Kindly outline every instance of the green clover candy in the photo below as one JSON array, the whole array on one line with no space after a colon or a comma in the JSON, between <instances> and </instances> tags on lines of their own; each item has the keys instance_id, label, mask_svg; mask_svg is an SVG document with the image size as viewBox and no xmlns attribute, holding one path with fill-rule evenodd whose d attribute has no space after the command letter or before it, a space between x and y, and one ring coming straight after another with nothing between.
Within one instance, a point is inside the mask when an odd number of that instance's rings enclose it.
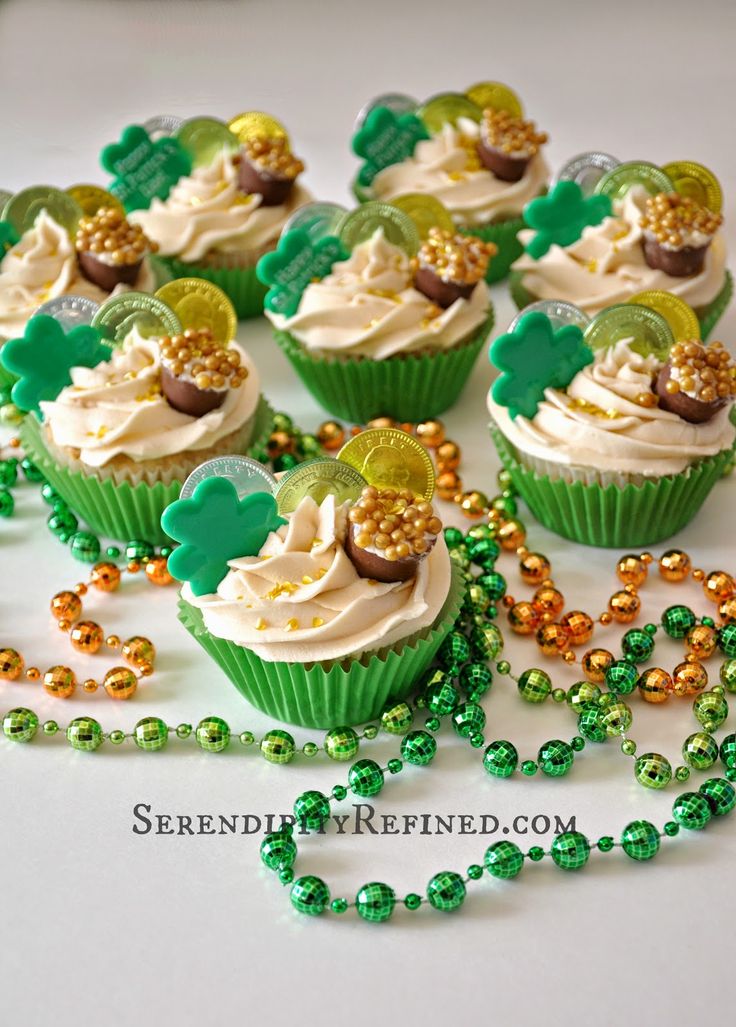
<instances>
[{"instance_id":1,"label":"green clover candy","mask_svg":"<svg viewBox=\"0 0 736 1027\"><path fill-rule=\"evenodd\" d=\"M19 237L13 225L8 221L0 221L0 258L19 241Z\"/></svg>"},{"instance_id":2,"label":"green clover candy","mask_svg":"<svg viewBox=\"0 0 736 1027\"><path fill-rule=\"evenodd\" d=\"M190 173L192 166L191 158L178 141L170 136L153 141L143 126L131 125L124 129L119 142L107 145L102 151L100 158L102 168L116 176L109 190L121 201L127 211L148 208L153 198L165 199L173 187L180 178Z\"/></svg>"},{"instance_id":3,"label":"green clover candy","mask_svg":"<svg viewBox=\"0 0 736 1027\"><path fill-rule=\"evenodd\" d=\"M311 281L324 278L331 271L334 264L348 257L348 252L337 237L327 234L313 243L306 229L296 229L284 233L279 240L276 250L266 254L259 260L256 271L261 282L270 287L264 302L268 310L288 317L296 313L302 294Z\"/></svg>"},{"instance_id":4,"label":"green clover candy","mask_svg":"<svg viewBox=\"0 0 736 1027\"><path fill-rule=\"evenodd\" d=\"M161 519L162 528L169 536L182 544L169 556L168 569L177 580L188 581L195 597L213 593L227 573L229 559L257 555L270 533L288 522L278 514L275 496L265 492L251 493L239 499L235 485L228 478L213 476L201 481L190 498L177 500L166 508Z\"/></svg>"},{"instance_id":5,"label":"green clover candy","mask_svg":"<svg viewBox=\"0 0 736 1027\"><path fill-rule=\"evenodd\" d=\"M369 186L378 172L387 166L404 161L412 156L418 141L429 138L426 126L417 116L411 113L397 114L387 107L377 106L369 112L363 124L352 139L352 148L354 153L365 160L358 173L358 181L360 185Z\"/></svg>"},{"instance_id":6,"label":"green clover candy","mask_svg":"<svg viewBox=\"0 0 736 1027\"><path fill-rule=\"evenodd\" d=\"M536 311L522 316L512 332L501 335L492 344L490 350L490 362L502 372L493 384L491 392L495 403L507 407L512 420L520 414L528 418L534 417L547 387L564 389L579 371L594 360L593 352L584 342L582 329L577 325L569 324L555 330L549 318L543 313Z\"/></svg>"},{"instance_id":7,"label":"green clover candy","mask_svg":"<svg viewBox=\"0 0 736 1027\"><path fill-rule=\"evenodd\" d=\"M597 194L585 196L577 182L564 180L558 182L547 195L538 197L529 202L524 209L524 217L529 227L536 229L536 234L524 248L531 258L538 259L545 255L554 243L562 247L571 245L580 238L585 227L598 224L613 212L609 197Z\"/></svg>"},{"instance_id":8,"label":"green clover candy","mask_svg":"<svg viewBox=\"0 0 736 1027\"><path fill-rule=\"evenodd\" d=\"M110 359L112 349L101 341L101 335L97 329L87 325L77 326L65 334L62 326L54 317L38 315L28 320L23 337L10 340L0 349L0 360L6 370L17 376L19 380L13 386L11 396L16 406L25 411L34 411L40 415L40 401L54 401L61 390L72 383L70 371L73 367L93 368L99 363Z\"/></svg>"}]
</instances>

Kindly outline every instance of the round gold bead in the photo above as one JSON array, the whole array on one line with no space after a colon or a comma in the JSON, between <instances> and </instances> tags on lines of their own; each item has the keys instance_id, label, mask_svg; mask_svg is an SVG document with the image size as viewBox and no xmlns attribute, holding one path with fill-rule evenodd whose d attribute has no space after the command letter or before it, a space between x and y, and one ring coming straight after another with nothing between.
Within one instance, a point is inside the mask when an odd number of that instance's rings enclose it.
<instances>
[{"instance_id":1,"label":"round gold bead","mask_svg":"<svg viewBox=\"0 0 736 1027\"><path fill-rule=\"evenodd\" d=\"M48 669L43 676L43 684L44 688L48 694L56 698L69 698L73 693L76 686L76 677L72 669L65 666L58 665Z\"/></svg>"},{"instance_id":2,"label":"round gold bead","mask_svg":"<svg viewBox=\"0 0 736 1027\"><path fill-rule=\"evenodd\" d=\"M659 570L662 577L671 582L679 582L684 580L690 574L692 567L690 557L686 552L677 549L673 549L665 552L661 557L659 561Z\"/></svg>"},{"instance_id":3,"label":"round gold bead","mask_svg":"<svg viewBox=\"0 0 736 1027\"><path fill-rule=\"evenodd\" d=\"M608 607L609 611L615 620L619 623L629 623L635 619L639 612L641 607L641 602L638 595L622 590L613 594L608 601Z\"/></svg>"},{"instance_id":4,"label":"round gold bead","mask_svg":"<svg viewBox=\"0 0 736 1027\"><path fill-rule=\"evenodd\" d=\"M654 667L645 671L639 679L638 686L641 697L646 701L652 703L659 703L665 701L673 689L673 681L668 672L661 668Z\"/></svg>"},{"instance_id":5,"label":"round gold bead","mask_svg":"<svg viewBox=\"0 0 736 1027\"><path fill-rule=\"evenodd\" d=\"M51 612L53 617L58 620L74 621L79 617L82 611L82 603L80 598L72 591L66 590L60 592L53 596L50 606Z\"/></svg>"},{"instance_id":6,"label":"round gold bead","mask_svg":"<svg viewBox=\"0 0 736 1027\"><path fill-rule=\"evenodd\" d=\"M71 644L76 651L88 654L96 653L102 645L104 638L104 632L100 625L92 621L78 621L74 626L70 634L70 640Z\"/></svg>"},{"instance_id":7,"label":"round gold bead","mask_svg":"<svg viewBox=\"0 0 736 1027\"><path fill-rule=\"evenodd\" d=\"M521 556L519 564L519 570L523 581L528 584L535 585L540 585L542 581L547 579L551 570L551 566L549 561L544 555L526 551Z\"/></svg>"},{"instance_id":8,"label":"round gold bead","mask_svg":"<svg viewBox=\"0 0 736 1027\"><path fill-rule=\"evenodd\" d=\"M638 556L629 554L622 557L618 562L616 568L617 577L625 584L632 584L639 588L646 580L648 575L648 564Z\"/></svg>"},{"instance_id":9,"label":"round gold bead","mask_svg":"<svg viewBox=\"0 0 736 1027\"><path fill-rule=\"evenodd\" d=\"M673 671L673 689L676 696L685 697L697 694L705 688L708 682L708 675L704 666L698 660L690 660L678 664Z\"/></svg>"},{"instance_id":10,"label":"round gold bead","mask_svg":"<svg viewBox=\"0 0 736 1027\"><path fill-rule=\"evenodd\" d=\"M613 654L608 650L601 648L594 648L585 652L581 661L582 670L587 680L597 684L603 683L606 671L614 660Z\"/></svg>"},{"instance_id":11,"label":"round gold bead","mask_svg":"<svg viewBox=\"0 0 736 1027\"><path fill-rule=\"evenodd\" d=\"M24 660L21 654L17 650L10 648L0 649L0 680L13 681L17 679L23 672L24 668Z\"/></svg>"},{"instance_id":12,"label":"round gold bead","mask_svg":"<svg viewBox=\"0 0 736 1027\"><path fill-rule=\"evenodd\" d=\"M138 680L135 674L127 667L116 667L111 669L107 672L103 681L103 686L109 697L118 700L126 700L132 697L135 693L137 689Z\"/></svg>"},{"instance_id":13,"label":"round gold bead","mask_svg":"<svg viewBox=\"0 0 736 1027\"><path fill-rule=\"evenodd\" d=\"M715 603L719 603L732 597L736 592L736 586L732 577L727 573L723 571L712 571L705 579L703 583L703 589L706 596L709 600Z\"/></svg>"}]
</instances>

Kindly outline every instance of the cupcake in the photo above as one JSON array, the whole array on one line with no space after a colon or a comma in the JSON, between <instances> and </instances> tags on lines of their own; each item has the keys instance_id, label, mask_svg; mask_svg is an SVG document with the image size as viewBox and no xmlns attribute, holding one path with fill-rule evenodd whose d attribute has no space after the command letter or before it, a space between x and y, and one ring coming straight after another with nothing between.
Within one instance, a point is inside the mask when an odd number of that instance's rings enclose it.
<instances>
[{"instance_id":1,"label":"cupcake","mask_svg":"<svg viewBox=\"0 0 736 1027\"><path fill-rule=\"evenodd\" d=\"M395 145L382 120L381 97L365 116L352 143L357 154L374 158L364 165L353 188L359 201L373 199L388 202L403 194L419 193L435 197L449 210L457 228L497 244L498 256L489 266L487 281L494 282L505 277L512 262L522 253L516 234L525 226L522 216L525 205L546 189L550 173L541 151L548 137L522 116L519 101L505 86L502 100L494 99L494 94L470 91L468 96L444 93L411 112L425 130L403 148ZM375 155L383 144L385 152Z\"/></svg>"},{"instance_id":2,"label":"cupcake","mask_svg":"<svg viewBox=\"0 0 736 1027\"><path fill-rule=\"evenodd\" d=\"M503 372L493 385L488 399L491 433L503 463L534 516L549 529L580 543L613 547L643 546L663 540L683 528L696 514L732 456L736 431L729 417L736 394L736 366L720 342L705 345L698 340L677 342L666 356L638 353L631 338L588 353L579 326L569 325L555 332L544 314L537 312L522 316L513 332L495 341L490 358ZM539 373L535 376L512 355L528 350L535 353ZM564 355L553 358L564 336L566 346L576 348L579 358L571 366ZM514 405L513 396L532 398L528 405Z\"/></svg>"}]
</instances>

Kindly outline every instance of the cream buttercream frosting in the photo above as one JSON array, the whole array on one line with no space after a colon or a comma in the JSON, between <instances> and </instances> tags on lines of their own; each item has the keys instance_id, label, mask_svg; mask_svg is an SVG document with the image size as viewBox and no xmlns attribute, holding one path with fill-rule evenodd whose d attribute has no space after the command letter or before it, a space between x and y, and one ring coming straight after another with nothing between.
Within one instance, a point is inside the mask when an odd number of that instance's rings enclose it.
<instances>
[{"instance_id":1,"label":"cream buttercream frosting","mask_svg":"<svg viewBox=\"0 0 736 1027\"><path fill-rule=\"evenodd\" d=\"M339 659L385 648L433 624L448 597L451 573L450 558L442 535L426 559L420 562L416 576L407 582L381 583L360 577L342 547L347 528L347 503L336 507L334 496L327 496L319 506L311 497L305 497L288 520L288 524L269 536L258 555L229 561L229 570L214 594L196 597L187 583L182 589L183 598L200 609L208 632L248 648L263 660L308 663Z\"/></svg>"},{"instance_id":2,"label":"cream buttercream frosting","mask_svg":"<svg viewBox=\"0 0 736 1027\"><path fill-rule=\"evenodd\" d=\"M180 179L165 200L154 199L147 210L138 210L130 213L129 220L140 225L148 237L157 243L161 256L175 256L185 262L196 262L212 251L222 253L245 251L258 255L275 244L287 220L295 209L311 201L312 197L298 182L294 184L286 203L272 206L262 206L260 194L244 194L238 186L238 166L229 152L223 150L211 164L195 168L191 174Z\"/></svg>"},{"instance_id":3,"label":"cream buttercream frosting","mask_svg":"<svg viewBox=\"0 0 736 1027\"><path fill-rule=\"evenodd\" d=\"M594 361L576 375L565 391L548 388L533 419L518 416L512 420L506 408L497 404L489 393L488 410L501 432L520 454L554 465L588 468L638 477L650 478L679 473L698 460L714 455L733 446L736 430L729 420L729 407L723 407L706 423L694 424L656 406L644 407L636 402L636 397L651 390L653 378L662 365L653 355L641 358L624 339L608 349L597 351Z\"/></svg>"},{"instance_id":4,"label":"cream buttercream frosting","mask_svg":"<svg viewBox=\"0 0 736 1027\"><path fill-rule=\"evenodd\" d=\"M179 412L169 405L160 390L160 348L157 339L145 339L134 329L108 361L91 368L72 368L72 385L63 389L55 401L40 404L52 440L58 447L69 447L79 451L79 459L88 467L100 467L122 454L136 461L149 461L185 452L206 449L242 426L255 412L259 399L259 376L248 356L240 349L242 363L248 370L248 376L239 388L229 390L223 405L199 418Z\"/></svg>"},{"instance_id":5,"label":"cream buttercream frosting","mask_svg":"<svg viewBox=\"0 0 736 1027\"><path fill-rule=\"evenodd\" d=\"M372 181L371 192L375 199L387 201L406 193L427 193L441 201L459 226L481 226L504 218L520 216L525 205L544 190L549 180L549 169L541 152L532 157L521 179L515 183L502 181L480 163L476 151L480 130L478 124L469 119L459 119L458 128L448 123L435 135L418 143L411 158L382 169Z\"/></svg>"},{"instance_id":6,"label":"cream buttercream frosting","mask_svg":"<svg viewBox=\"0 0 736 1027\"><path fill-rule=\"evenodd\" d=\"M403 250L387 241L379 228L370 239L358 245L346 261L336 264L330 274L320 281L309 283L302 296L297 312L291 318L265 311L275 327L289 332L309 350L334 355L369 357L376 360L419 351L447 349L464 340L487 319L490 306L488 290L484 280L476 285L469 299L458 298L448 309L441 310L413 286L413 273L410 260Z\"/></svg>"},{"instance_id":7,"label":"cream buttercream frosting","mask_svg":"<svg viewBox=\"0 0 736 1027\"><path fill-rule=\"evenodd\" d=\"M7 252L0 263L0 336L7 339L21 334L28 320L41 304L62 295L80 295L101 304L111 295L84 277L79 269L74 243L67 231L43 210L37 218L33 227L24 233L20 241ZM144 259L135 289L146 292L154 292L156 287L155 276L148 260ZM126 287L118 287L114 292L123 291Z\"/></svg>"},{"instance_id":8,"label":"cream buttercream frosting","mask_svg":"<svg viewBox=\"0 0 736 1027\"><path fill-rule=\"evenodd\" d=\"M522 285L537 299L560 299L573 303L591 315L611 305L628 301L633 295L645 290L665 290L679 296L694 308L704 307L714 299L723 287L726 269L726 249L722 233L716 234L706 253L703 270L695 276L675 277L647 266L642 247L643 231L639 224L649 194L642 186L635 186L615 205L614 216L605 218L599 225L586 227L580 239L568 247L553 246L537 261L525 254L514 263L513 270L523 273ZM526 244L534 234L530 229L519 232L519 240Z\"/></svg>"}]
</instances>

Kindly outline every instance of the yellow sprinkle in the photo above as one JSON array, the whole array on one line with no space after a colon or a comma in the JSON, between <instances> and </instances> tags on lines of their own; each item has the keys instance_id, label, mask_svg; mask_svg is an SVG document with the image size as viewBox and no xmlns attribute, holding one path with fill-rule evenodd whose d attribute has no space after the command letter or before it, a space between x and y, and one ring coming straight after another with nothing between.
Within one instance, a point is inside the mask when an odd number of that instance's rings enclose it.
<instances>
[{"instance_id":1,"label":"yellow sprinkle","mask_svg":"<svg viewBox=\"0 0 736 1027\"><path fill-rule=\"evenodd\" d=\"M320 568L317 575L318 580L325 576L327 572L326 569Z\"/></svg>"},{"instance_id":2,"label":"yellow sprinkle","mask_svg":"<svg viewBox=\"0 0 736 1027\"><path fill-rule=\"evenodd\" d=\"M323 540L319 538L315 537L312 541L311 544L311 548L314 548L322 544L323 544Z\"/></svg>"},{"instance_id":3,"label":"yellow sprinkle","mask_svg":"<svg viewBox=\"0 0 736 1027\"><path fill-rule=\"evenodd\" d=\"M307 575L304 575L302 579L302 583L303 585L307 585L312 584L314 580L311 576Z\"/></svg>"},{"instance_id":4,"label":"yellow sprinkle","mask_svg":"<svg viewBox=\"0 0 736 1027\"><path fill-rule=\"evenodd\" d=\"M267 560L271 558L271 555L269 554L265 555L261 555L260 558L263 561Z\"/></svg>"},{"instance_id":5,"label":"yellow sprinkle","mask_svg":"<svg viewBox=\"0 0 736 1027\"><path fill-rule=\"evenodd\" d=\"M324 624L324 620L319 617L314 617L312 620L312 628L316 628L320 627Z\"/></svg>"},{"instance_id":6,"label":"yellow sprinkle","mask_svg":"<svg viewBox=\"0 0 736 1027\"><path fill-rule=\"evenodd\" d=\"M629 229L628 225L625 225L621 228L614 234L613 239L615 241L625 238L629 233Z\"/></svg>"},{"instance_id":7,"label":"yellow sprinkle","mask_svg":"<svg viewBox=\"0 0 736 1027\"><path fill-rule=\"evenodd\" d=\"M587 264L587 270L591 273L595 273L597 270L597 260L593 258L593 259L589 260Z\"/></svg>"},{"instance_id":8,"label":"yellow sprinkle","mask_svg":"<svg viewBox=\"0 0 736 1027\"><path fill-rule=\"evenodd\" d=\"M256 624L256 629L260 631L265 630L267 626L266 622L263 618L259 618Z\"/></svg>"},{"instance_id":9,"label":"yellow sprinkle","mask_svg":"<svg viewBox=\"0 0 736 1027\"><path fill-rule=\"evenodd\" d=\"M299 629L299 624L297 618L292 618L287 621L286 628L287 631L293 631Z\"/></svg>"}]
</instances>

